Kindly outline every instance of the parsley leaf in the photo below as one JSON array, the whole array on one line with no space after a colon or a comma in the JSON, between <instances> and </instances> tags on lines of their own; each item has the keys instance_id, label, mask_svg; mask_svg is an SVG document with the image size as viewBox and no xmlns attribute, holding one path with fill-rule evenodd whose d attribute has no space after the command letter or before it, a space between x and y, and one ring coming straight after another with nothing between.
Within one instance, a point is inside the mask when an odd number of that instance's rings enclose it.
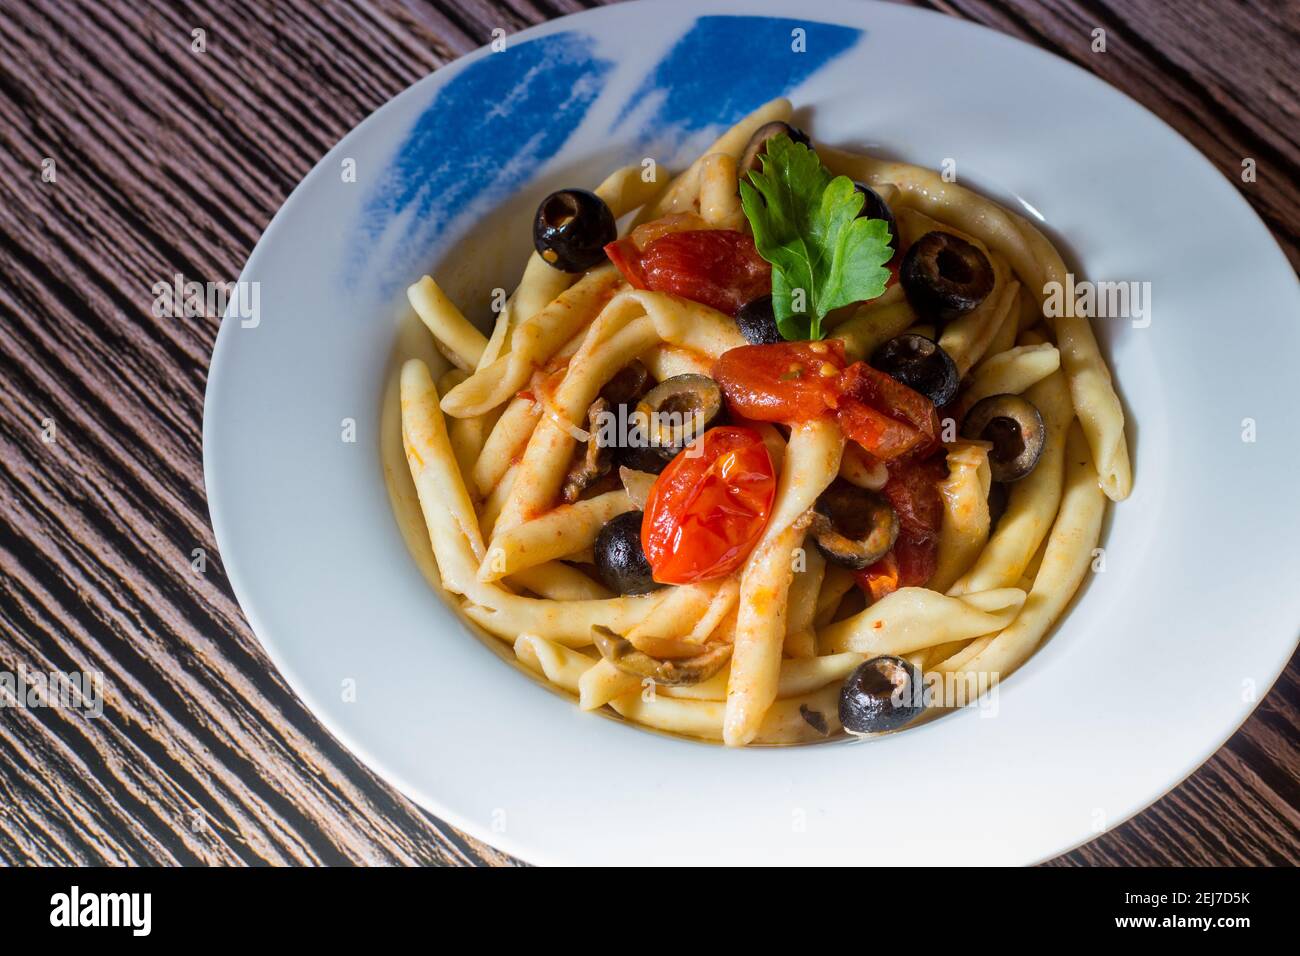
<instances>
[{"instance_id":1,"label":"parsley leaf","mask_svg":"<svg viewBox=\"0 0 1300 956\"><path fill-rule=\"evenodd\" d=\"M891 257L889 226L882 220L857 218L866 199L846 176L832 176L812 150L780 133L767 141L761 171L750 171L751 182L740 182L742 205L753 232L757 252L773 266L773 308L781 334L786 340L821 339L821 320L833 309L882 295L889 273L884 266ZM803 309L793 308L801 298Z\"/></svg>"}]
</instances>

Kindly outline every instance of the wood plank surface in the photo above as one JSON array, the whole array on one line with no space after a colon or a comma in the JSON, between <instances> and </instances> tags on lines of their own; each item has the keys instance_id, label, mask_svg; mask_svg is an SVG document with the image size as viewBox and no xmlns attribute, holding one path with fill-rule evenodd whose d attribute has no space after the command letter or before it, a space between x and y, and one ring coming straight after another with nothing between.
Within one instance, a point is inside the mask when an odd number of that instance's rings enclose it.
<instances>
[{"instance_id":1,"label":"wood plank surface","mask_svg":"<svg viewBox=\"0 0 1300 956\"><path fill-rule=\"evenodd\" d=\"M179 272L192 279L233 280L277 207L322 154L370 112L435 68L488 41L494 27L514 31L585 7L574 0L367 0L363 2L216 0L0 0L0 671L102 670L109 693L99 720L49 708L0 710L0 862L52 864L508 864L517 862L435 820L378 780L319 726L269 663L229 591L209 526L201 459L202 400L218 318L157 319L150 312L153 284ZM1239 187L1296 265L1300 262L1300 81L1295 67L1300 7L1292 1L934 0L934 8L990 26L1058 53L1120 88L1164 118L1234 179L1244 157L1257 160L1258 180ZM1250 720L1209 762L1153 807L1053 864L1300 864L1300 664L1296 659ZM1091 52L1092 30L1107 30L1107 53ZM206 53L191 52L193 30L205 30ZM41 178L47 159L54 162L55 182ZM195 549L204 549L206 569L195 571Z\"/></svg>"}]
</instances>

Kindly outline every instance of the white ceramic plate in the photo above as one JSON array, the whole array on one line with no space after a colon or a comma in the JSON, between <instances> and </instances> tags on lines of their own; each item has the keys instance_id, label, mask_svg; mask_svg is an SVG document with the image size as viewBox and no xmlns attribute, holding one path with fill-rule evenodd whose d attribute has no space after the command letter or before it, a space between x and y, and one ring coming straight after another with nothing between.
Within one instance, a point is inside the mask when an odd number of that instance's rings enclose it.
<instances>
[{"instance_id":1,"label":"white ceramic plate","mask_svg":"<svg viewBox=\"0 0 1300 956\"><path fill-rule=\"evenodd\" d=\"M619 4L512 35L506 53L481 50L431 75L372 115L327 155L284 204L248 261L242 281L260 283L260 322L250 328L228 313L215 348L204 413L205 473L216 535L234 591L270 656L325 725L382 776L427 809L478 837L532 862L1030 863L1060 853L1123 821L1185 778L1241 724L1291 656L1300 620L1300 513L1291 484L1300 432L1289 389L1300 357L1300 301L1294 272L1231 182L1160 121L1089 74L1013 39L943 16L888 5L800 0ZM1148 329L1112 319L1098 328L1128 411L1137 485L1132 498L1109 511L1104 562L1039 654L1001 688L996 716L972 710L871 743L734 751L640 731L587 713L500 660L431 592L406 550L390 509L378 457L380 402L405 284L430 270L472 314L487 317L487 289L512 286L530 245L529 214L542 194L563 185L594 185L613 167L645 157L688 159L726 123L776 94L790 95L818 141L869 147L932 167L955 158L959 180L1040 217L1083 277L1151 282L1153 313ZM355 420L357 441L341 440L343 419ZM1257 441L1243 441L1243 419L1255 421Z\"/></svg>"}]
</instances>

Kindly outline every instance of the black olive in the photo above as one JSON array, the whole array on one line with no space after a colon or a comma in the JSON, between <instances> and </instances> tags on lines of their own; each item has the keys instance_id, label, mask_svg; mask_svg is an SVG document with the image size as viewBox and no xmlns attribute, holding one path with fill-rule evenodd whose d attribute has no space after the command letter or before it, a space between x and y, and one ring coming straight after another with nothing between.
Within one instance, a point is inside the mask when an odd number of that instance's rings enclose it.
<instances>
[{"instance_id":1,"label":"black olive","mask_svg":"<svg viewBox=\"0 0 1300 956\"><path fill-rule=\"evenodd\" d=\"M854 570L863 569L884 557L893 546L899 533L899 520L892 506L883 496L838 479L817 499L813 519L809 529L819 550L831 561Z\"/></svg>"},{"instance_id":2,"label":"black olive","mask_svg":"<svg viewBox=\"0 0 1300 956\"><path fill-rule=\"evenodd\" d=\"M794 142L810 147L810 140L806 133L787 123L780 121L772 121L758 128L751 137L743 153L737 170L739 181L746 181L747 174L752 170L762 171L759 157L764 154L767 141L777 134L784 133Z\"/></svg>"},{"instance_id":3,"label":"black olive","mask_svg":"<svg viewBox=\"0 0 1300 956\"><path fill-rule=\"evenodd\" d=\"M860 182L854 181L854 189L865 196L865 201L862 209L859 213L859 218L877 219L882 220L886 223L890 233L889 246L896 254L899 246L898 228L895 218L889 206L874 189Z\"/></svg>"},{"instance_id":4,"label":"black olive","mask_svg":"<svg viewBox=\"0 0 1300 956\"><path fill-rule=\"evenodd\" d=\"M934 231L923 236L909 248L901 263L899 278L909 301L917 312L927 319L943 322L950 321L976 308L992 291L994 280L993 269L987 257L974 245L950 233Z\"/></svg>"},{"instance_id":5,"label":"black olive","mask_svg":"<svg viewBox=\"0 0 1300 956\"><path fill-rule=\"evenodd\" d=\"M592 268L605 258L604 246L617 239L617 226L612 212L602 199L592 192L578 189L568 189L555 192L546 197L538 207L534 224L534 245L539 255L550 265L564 272L575 273Z\"/></svg>"},{"instance_id":6,"label":"black olive","mask_svg":"<svg viewBox=\"0 0 1300 956\"><path fill-rule=\"evenodd\" d=\"M959 373L951 357L933 340L917 334L899 335L882 345L872 357L871 365L925 396L938 408L948 404L956 395L960 382Z\"/></svg>"},{"instance_id":7,"label":"black olive","mask_svg":"<svg viewBox=\"0 0 1300 956\"><path fill-rule=\"evenodd\" d=\"M737 313L736 320L740 330L748 342L755 345L776 344L782 342L783 338L776 323L771 295L765 295L744 304Z\"/></svg>"},{"instance_id":8,"label":"black olive","mask_svg":"<svg viewBox=\"0 0 1300 956\"><path fill-rule=\"evenodd\" d=\"M634 360L613 375L600 391L600 396L614 406L618 406L633 403L644 393L650 380L649 372L645 365L638 360Z\"/></svg>"},{"instance_id":9,"label":"black olive","mask_svg":"<svg viewBox=\"0 0 1300 956\"><path fill-rule=\"evenodd\" d=\"M716 382L707 376L691 373L672 377L661 382L648 392L637 405L637 414L646 416L643 421L649 432L650 444L666 459L672 458L715 422L722 409L722 393Z\"/></svg>"},{"instance_id":10,"label":"black olive","mask_svg":"<svg viewBox=\"0 0 1300 956\"><path fill-rule=\"evenodd\" d=\"M895 656L879 656L864 662L845 681L840 693L839 714L844 730L856 735L881 733L898 729L913 719L924 709L922 677L920 671L907 661Z\"/></svg>"},{"instance_id":11,"label":"black olive","mask_svg":"<svg viewBox=\"0 0 1300 956\"><path fill-rule=\"evenodd\" d=\"M988 498L988 504L990 519L990 533L996 529L998 523L1006 510L1009 497L1009 491L1007 485L1001 482L991 482Z\"/></svg>"},{"instance_id":12,"label":"black olive","mask_svg":"<svg viewBox=\"0 0 1300 956\"><path fill-rule=\"evenodd\" d=\"M632 511L616 516L603 527L593 544L594 562L600 578L610 589L620 594L635 595L648 593L662 586L653 580L652 570L641 545L641 530L643 511Z\"/></svg>"},{"instance_id":13,"label":"black olive","mask_svg":"<svg viewBox=\"0 0 1300 956\"><path fill-rule=\"evenodd\" d=\"M658 474L662 472L671 459L663 457L656 448L643 445L625 445L618 449L616 459L619 465L635 470Z\"/></svg>"},{"instance_id":14,"label":"black olive","mask_svg":"<svg viewBox=\"0 0 1300 956\"><path fill-rule=\"evenodd\" d=\"M1032 403L1017 395L1003 394L986 397L970 408L962 422L961 433L964 438L991 442L993 447L989 454L991 477L996 482L1010 482L1025 477L1034 469L1041 455L1045 442L1045 426L1040 412Z\"/></svg>"},{"instance_id":15,"label":"black olive","mask_svg":"<svg viewBox=\"0 0 1300 956\"><path fill-rule=\"evenodd\" d=\"M811 709L807 704L801 704L799 710L800 715L804 721L820 735L824 737L829 735L830 731L825 715L819 711Z\"/></svg>"}]
</instances>

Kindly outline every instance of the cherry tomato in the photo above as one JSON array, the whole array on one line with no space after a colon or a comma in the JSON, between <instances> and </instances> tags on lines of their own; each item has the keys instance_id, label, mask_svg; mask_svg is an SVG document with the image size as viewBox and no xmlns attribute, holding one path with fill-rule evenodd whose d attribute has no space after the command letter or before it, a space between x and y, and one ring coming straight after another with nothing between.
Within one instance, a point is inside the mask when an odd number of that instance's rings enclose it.
<instances>
[{"instance_id":1,"label":"cherry tomato","mask_svg":"<svg viewBox=\"0 0 1300 956\"><path fill-rule=\"evenodd\" d=\"M633 287L679 295L733 316L745 302L771 291L771 265L760 257L750 236L739 231L710 229L666 232L640 248L633 236L605 246L606 253Z\"/></svg>"},{"instance_id":2,"label":"cherry tomato","mask_svg":"<svg viewBox=\"0 0 1300 956\"><path fill-rule=\"evenodd\" d=\"M831 414L836 401L836 383L845 360L843 343L837 339L820 342L795 342L737 347L722 354L714 368L714 374L732 409L747 418L758 421L800 422Z\"/></svg>"},{"instance_id":3,"label":"cherry tomato","mask_svg":"<svg viewBox=\"0 0 1300 956\"><path fill-rule=\"evenodd\" d=\"M641 267L641 253L631 238L625 237L604 246L604 250L607 256L626 280L635 288L644 290L648 288L645 275Z\"/></svg>"},{"instance_id":4,"label":"cherry tomato","mask_svg":"<svg viewBox=\"0 0 1300 956\"><path fill-rule=\"evenodd\" d=\"M750 428L720 427L707 430L701 440L684 449L671 461L650 488L642 528L642 548L652 568L654 581L665 584L685 584L726 576L743 563L761 535L769 517L776 487L775 472L768 451L757 431Z\"/></svg>"}]
</instances>

